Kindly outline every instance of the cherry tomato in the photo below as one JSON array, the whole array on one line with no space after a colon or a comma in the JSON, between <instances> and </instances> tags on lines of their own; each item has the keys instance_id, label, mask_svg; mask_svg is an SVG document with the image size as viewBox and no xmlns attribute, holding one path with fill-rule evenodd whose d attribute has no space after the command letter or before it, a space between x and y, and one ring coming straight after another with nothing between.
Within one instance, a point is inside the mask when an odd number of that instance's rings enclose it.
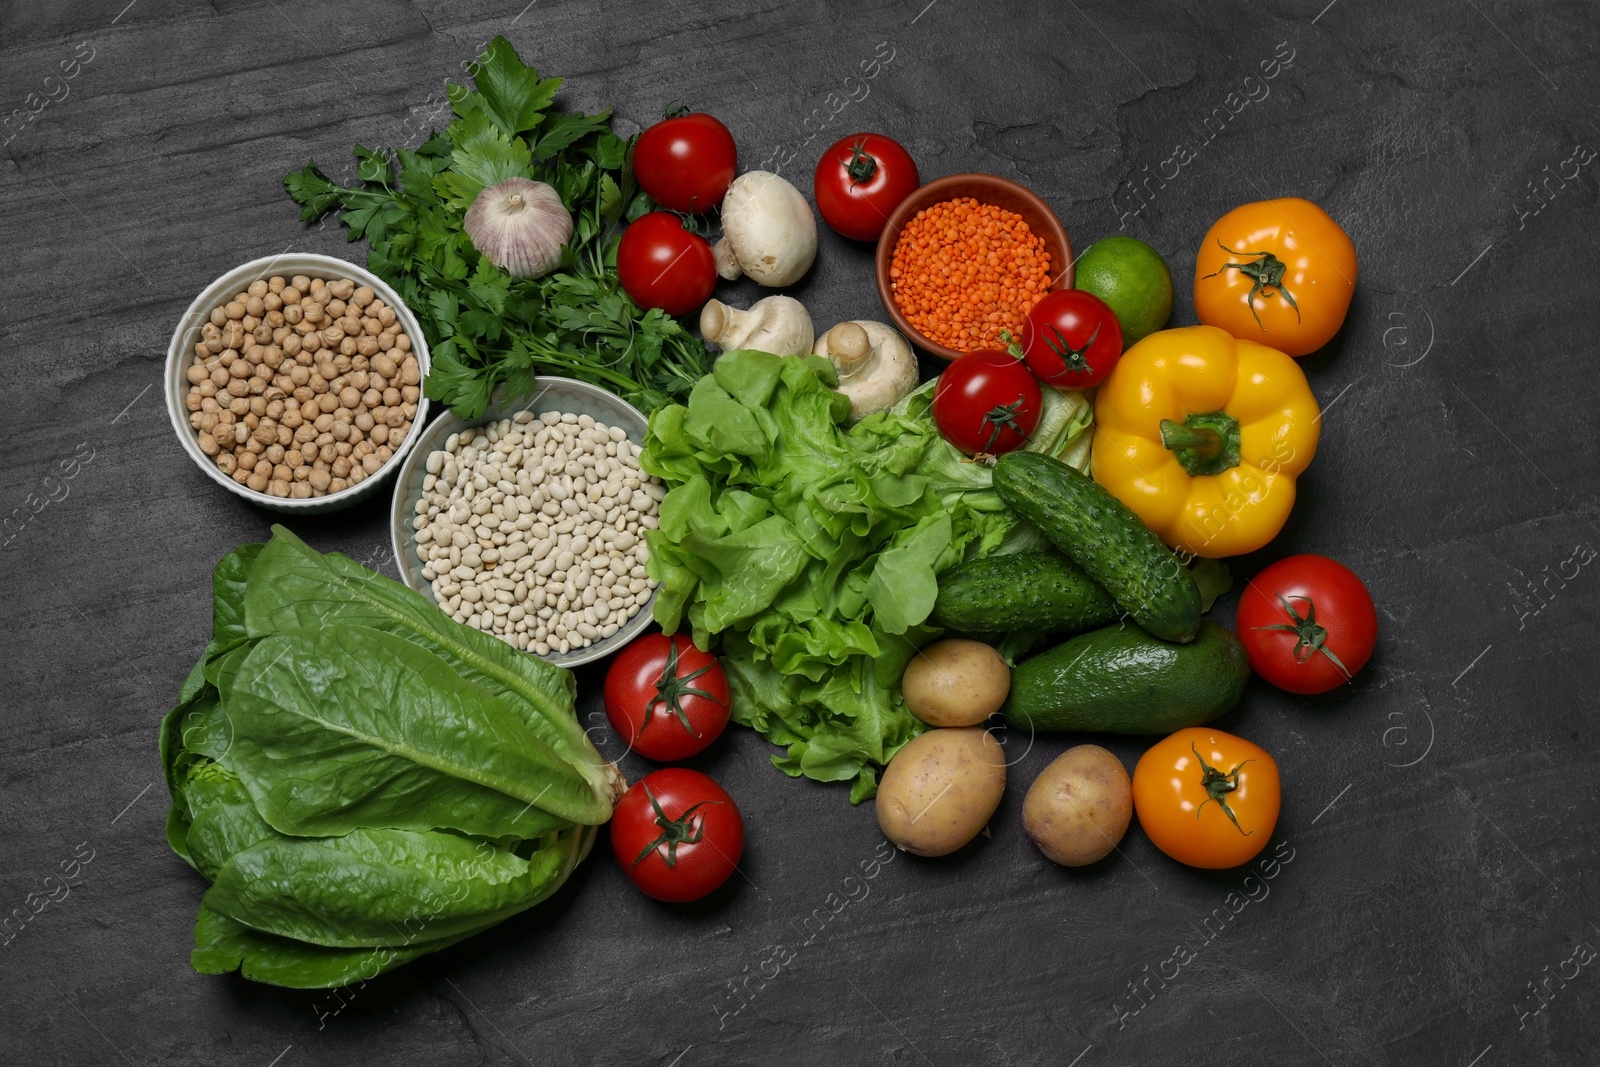
<instances>
[{"instance_id":1,"label":"cherry tomato","mask_svg":"<svg viewBox=\"0 0 1600 1067\"><path fill-rule=\"evenodd\" d=\"M1240 599L1237 614L1238 634L1255 672L1277 687L1298 694L1325 693L1348 681L1366 665L1375 647L1378 619L1373 600L1360 578L1341 564L1321 555L1303 554L1285 558L1264 569L1251 580Z\"/></svg>"},{"instance_id":2,"label":"cherry tomato","mask_svg":"<svg viewBox=\"0 0 1600 1067\"><path fill-rule=\"evenodd\" d=\"M1153 843L1168 856L1190 866L1208 869L1231 868L1247 862L1263 849L1272 835L1280 810L1281 794L1278 767L1267 751L1244 739L1205 726L1179 730L1151 747L1139 760L1132 779L1134 805L1139 822Z\"/></svg>"},{"instance_id":3,"label":"cherry tomato","mask_svg":"<svg viewBox=\"0 0 1600 1067\"><path fill-rule=\"evenodd\" d=\"M614 730L637 752L649 759L661 762L683 760L703 750L723 732L729 719L729 690L725 673L715 657L696 648L689 636L653 633L637 639L618 654L609 667L604 684L604 708Z\"/></svg>"},{"instance_id":4,"label":"cherry tomato","mask_svg":"<svg viewBox=\"0 0 1600 1067\"><path fill-rule=\"evenodd\" d=\"M667 768L653 772L632 785L615 808L610 828L614 855L631 881L645 894L657 900L678 903L700 899L715 890L734 872L742 854L744 835L742 817L733 799L707 775L687 768Z\"/></svg>"},{"instance_id":5,"label":"cherry tomato","mask_svg":"<svg viewBox=\"0 0 1600 1067\"><path fill-rule=\"evenodd\" d=\"M917 167L910 155L898 142L880 134L860 133L841 139L823 153L814 174L814 194L818 209L827 223L843 236L862 241L877 241L895 208L921 184Z\"/></svg>"},{"instance_id":6,"label":"cherry tomato","mask_svg":"<svg viewBox=\"0 0 1600 1067\"><path fill-rule=\"evenodd\" d=\"M1064 289L1051 292L1032 308L1024 322L1020 347L1028 367L1041 380L1063 389L1085 389L1097 384L1110 374L1122 352L1122 336L1120 324L1114 312L1097 296L1084 290Z\"/></svg>"},{"instance_id":7,"label":"cherry tomato","mask_svg":"<svg viewBox=\"0 0 1600 1067\"><path fill-rule=\"evenodd\" d=\"M1007 353L991 350L975 350L956 358L940 375L932 404L932 412L938 429L952 444L969 455L997 455L1023 446L1038 424L1042 402L1040 384L1022 361Z\"/></svg>"},{"instance_id":8,"label":"cherry tomato","mask_svg":"<svg viewBox=\"0 0 1600 1067\"><path fill-rule=\"evenodd\" d=\"M733 136L719 120L705 113L686 113L667 118L645 130L635 143L633 155L635 174L640 187L657 203L673 211L685 213L704 213L720 203L737 172L737 153Z\"/></svg>"},{"instance_id":9,"label":"cherry tomato","mask_svg":"<svg viewBox=\"0 0 1600 1067\"><path fill-rule=\"evenodd\" d=\"M633 221L624 231L617 250L618 277L624 289L633 300L643 308L659 308L673 315L687 314L706 302L713 291L717 277L714 253L705 239L684 229L681 219L667 212L650 212Z\"/></svg>"}]
</instances>

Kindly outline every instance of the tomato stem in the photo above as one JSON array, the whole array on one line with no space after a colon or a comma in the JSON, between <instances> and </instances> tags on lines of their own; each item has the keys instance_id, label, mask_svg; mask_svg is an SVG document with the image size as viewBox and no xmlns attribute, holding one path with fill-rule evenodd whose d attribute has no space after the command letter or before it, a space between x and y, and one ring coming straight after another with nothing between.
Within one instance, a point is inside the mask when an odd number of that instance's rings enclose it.
<instances>
[{"instance_id":1,"label":"tomato stem","mask_svg":"<svg viewBox=\"0 0 1600 1067\"><path fill-rule=\"evenodd\" d=\"M1201 784L1206 790L1208 799L1196 809L1196 817L1199 818L1205 804L1213 801L1217 802L1228 818L1244 836L1252 836L1255 830L1244 831L1235 814L1225 799L1227 794L1237 790L1240 771L1244 765L1255 760L1248 759L1236 765L1228 772L1224 773L1206 763L1204 757L1199 754L1195 745L1191 742L1191 747L1203 770Z\"/></svg>"},{"instance_id":2,"label":"tomato stem","mask_svg":"<svg viewBox=\"0 0 1600 1067\"><path fill-rule=\"evenodd\" d=\"M1205 278L1215 277L1228 269L1235 269L1251 279L1254 284L1244 300L1262 331L1266 330L1254 305L1254 298L1259 292L1268 298L1280 294L1295 311L1299 322L1300 314L1294 295L1281 283L1287 266L1271 252L1244 252L1232 250L1218 240L1219 247L1231 255L1243 257L1259 257L1248 263L1228 262Z\"/></svg>"},{"instance_id":3,"label":"tomato stem","mask_svg":"<svg viewBox=\"0 0 1600 1067\"><path fill-rule=\"evenodd\" d=\"M1046 326L1045 342L1048 347L1062 358L1066 370L1079 372L1090 370L1086 354L1097 338L1103 324L1097 323L1093 332L1082 348L1074 348L1068 343L1059 329L1053 324Z\"/></svg>"},{"instance_id":4,"label":"tomato stem","mask_svg":"<svg viewBox=\"0 0 1600 1067\"><path fill-rule=\"evenodd\" d=\"M682 698L689 695L702 697L720 705L722 701L708 691L688 685L695 679L704 674L716 665L715 660L680 678L676 673L679 661L679 653L676 638L669 638L669 649L663 671L656 683L656 695L646 706L644 718L634 738L641 737L653 718L657 704L665 705L668 711L676 715L686 730L697 739L701 736L693 727L682 705Z\"/></svg>"},{"instance_id":5,"label":"tomato stem","mask_svg":"<svg viewBox=\"0 0 1600 1067\"><path fill-rule=\"evenodd\" d=\"M984 415L984 421L991 426L990 437L981 452L988 453L997 441L1003 428L1009 427L1014 430L1026 440L1031 441L1031 437L1015 422L1015 416L1026 401L1025 396L1020 396L1009 405L997 405Z\"/></svg>"},{"instance_id":6,"label":"tomato stem","mask_svg":"<svg viewBox=\"0 0 1600 1067\"><path fill-rule=\"evenodd\" d=\"M864 138L859 138L852 147L852 156L847 160L841 160L845 163L847 173L851 180L852 185L860 184L871 179L875 173L878 165L875 159L864 152Z\"/></svg>"},{"instance_id":7,"label":"tomato stem","mask_svg":"<svg viewBox=\"0 0 1600 1067\"><path fill-rule=\"evenodd\" d=\"M1295 634L1297 639L1293 651L1296 663L1304 663L1313 655L1319 652L1332 662L1348 681L1352 680L1352 675L1333 652L1326 647L1327 629L1315 622L1315 605L1310 597L1297 595L1291 598L1279 593L1278 598L1292 623L1253 627L1254 630L1287 632ZM1303 600L1307 607L1306 615L1302 618L1290 603L1290 599Z\"/></svg>"},{"instance_id":8,"label":"tomato stem","mask_svg":"<svg viewBox=\"0 0 1600 1067\"><path fill-rule=\"evenodd\" d=\"M702 839L704 832L704 819L694 824L694 813L700 808L708 804L722 805L723 801L703 800L689 807L675 820L668 818L647 784L641 783L656 815L654 822L662 829L662 833L643 849L630 867L635 868L649 855L664 844L668 849L663 861L669 869L676 866L676 848L681 844L694 844Z\"/></svg>"}]
</instances>

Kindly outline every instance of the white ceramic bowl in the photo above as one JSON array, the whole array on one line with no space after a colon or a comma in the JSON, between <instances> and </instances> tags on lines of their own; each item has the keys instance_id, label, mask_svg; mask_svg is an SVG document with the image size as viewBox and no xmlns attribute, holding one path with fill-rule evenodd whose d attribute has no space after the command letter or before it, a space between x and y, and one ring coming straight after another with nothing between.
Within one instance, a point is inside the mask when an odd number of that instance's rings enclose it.
<instances>
[{"instance_id":1,"label":"white ceramic bowl","mask_svg":"<svg viewBox=\"0 0 1600 1067\"><path fill-rule=\"evenodd\" d=\"M205 288L182 315L172 337L164 373L164 384L168 413L181 445L205 474L231 492L265 508L279 512L305 514L339 510L373 494L399 468L420 437L429 410L426 397L420 397L411 430L379 472L339 492L305 499L275 497L249 489L226 475L200 450L197 433L190 425L185 400L189 386L185 375L203 324L214 308L259 279L300 274L330 279L346 278L371 288L384 303L394 309L405 333L409 336L424 380L430 367L427 344L417 320L390 286L361 266L334 257L300 252L256 259L227 272Z\"/></svg>"},{"instance_id":2,"label":"white ceramic bowl","mask_svg":"<svg viewBox=\"0 0 1600 1067\"><path fill-rule=\"evenodd\" d=\"M572 379L543 376L531 397L494 403L482 417L466 422L447 412L423 429L414 450L405 458L396 481L391 512L392 545L400 575L406 585L437 604L430 581L422 576L423 565L417 554L413 522L417 502L422 498L427 456L442 448L452 434L500 420L525 409L537 415L552 410L580 415L587 414L600 423L622 429L633 443L643 446L648 421L639 410L602 388ZM655 590L648 601L614 634L587 647L541 657L554 664L568 668L600 660L620 650L651 625Z\"/></svg>"}]
</instances>

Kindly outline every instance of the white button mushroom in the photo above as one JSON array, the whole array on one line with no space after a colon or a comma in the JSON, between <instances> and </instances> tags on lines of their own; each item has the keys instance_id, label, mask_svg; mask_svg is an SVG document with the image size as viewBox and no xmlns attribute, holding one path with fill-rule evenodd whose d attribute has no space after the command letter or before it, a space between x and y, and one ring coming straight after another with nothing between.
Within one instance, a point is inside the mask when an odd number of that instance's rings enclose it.
<instances>
[{"instance_id":1,"label":"white button mushroom","mask_svg":"<svg viewBox=\"0 0 1600 1067\"><path fill-rule=\"evenodd\" d=\"M835 365L839 378L838 390L851 399L850 422L854 423L869 414L891 408L916 388L918 380L917 362L908 342L899 332L884 324L868 320L855 320L837 324L815 342L814 354L828 357Z\"/></svg>"},{"instance_id":2,"label":"white button mushroom","mask_svg":"<svg viewBox=\"0 0 1600 1067\"><path fill-rule=\"evenodd\" d=\"M811 208L803 195L790 182L768 171L751 171L737 177L729 188L722 206L723 237L714 248L719 276L732 281L745 274L761 285L775 287L788 285L798 280L811 267L817 252L817 231Z\"/></svg>"},{"instance_id":3,"label":"white button mushroom","mask_svg":"<svg viewBox=\"0 0 1600 1067\"><path fill-rule=\"evenodd\" d=\"M713 298L705 304L700 317L700 330L705 340L718 344L726 351L752 349L782 356L805 355L812 351L814 328L809 314L800 302L788 296L772 295L757 301L747 310L736 309Z\"/></svg>"}]
</instances>

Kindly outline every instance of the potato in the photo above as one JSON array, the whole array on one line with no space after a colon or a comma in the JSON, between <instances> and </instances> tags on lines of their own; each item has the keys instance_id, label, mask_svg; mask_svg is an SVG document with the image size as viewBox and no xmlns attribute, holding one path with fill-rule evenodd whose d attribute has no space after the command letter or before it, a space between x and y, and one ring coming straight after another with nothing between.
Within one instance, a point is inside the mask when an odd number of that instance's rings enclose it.
<instances>
[{"instance_id":1,"label":"potato","mask_svg":"<svg viewBox=\"0 0 1600 1067\"><path fill-rule=\"evenodd\" d=\"M893 843L911 853L924 856L942 856L960 848L979 834L998 807L1004 789L1006 774L1003 748L984 728L973 727L928 730L905 745L884 770L877 797L877 817L883 833Z\"/></svg>"},{"instance_id":2,"label":"potato","mask_svg":"<svg viewBox=\"0 0 1600 1067\"><path fill-rule=\"evenodd\" d=\"M935 727L965 727L981 723L1000 708L1005 701L1010 689L1010 670L996 650L984 643L963 639L949 639L936 642L921 650L906 668L901 682L907 709L923 721Z\"/></svg>"},{"instance_id":3,"label":"potato","mask_svg":"<svg viewBox=\"0 0 1600 1067\"><path fill-rule=\"evenodd\" d=\"M1046 856L1057 864L1073 867L1094 863L1109 854L1122 840L1132 816L1132 798L1129 774L1116 756L1097 745L1081 745L1068 750L1051 763L1032 784L1024 800L1022 815L1025 831Z\"/></svg>"}]
</instances>

